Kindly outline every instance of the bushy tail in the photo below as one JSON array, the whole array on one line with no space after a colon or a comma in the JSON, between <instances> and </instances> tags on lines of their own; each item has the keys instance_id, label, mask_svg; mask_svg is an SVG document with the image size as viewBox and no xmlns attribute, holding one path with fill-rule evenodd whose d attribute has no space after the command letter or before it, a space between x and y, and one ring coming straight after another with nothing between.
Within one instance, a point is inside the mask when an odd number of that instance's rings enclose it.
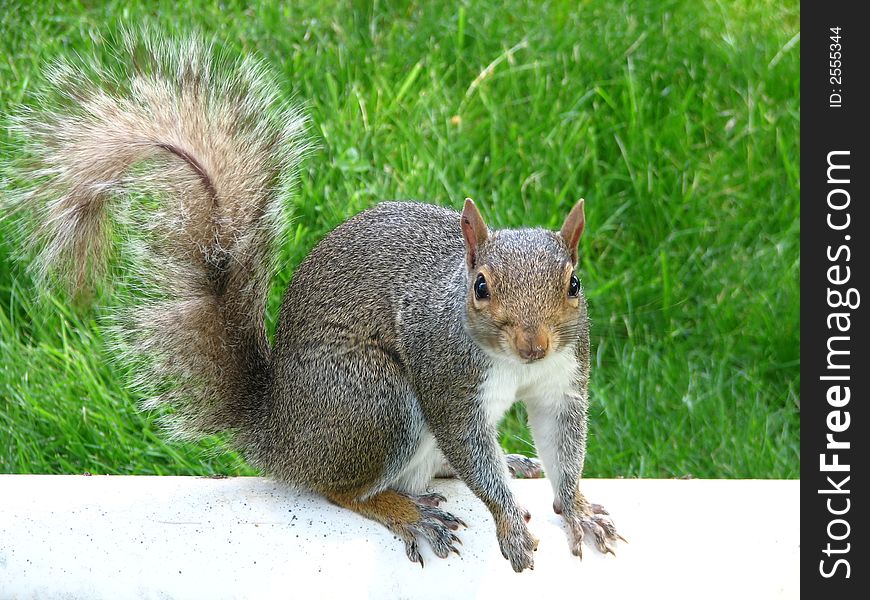
<instances>
[{"instance_id":1,"label":"bushy tail","mask_svg":"<svg viewBox=\"0 0 870 600\"><path fill-rule=\"evenodd\" d=\"M197 37L171 41L153 33L124 33L112 59L56 62L48 71L48 88L14 119L13 129L21 140L24 160L15 177L25 190L11 197L12 208L28 211L36 224L32 238L40 251L34 263L37 276L67 282L78 290L106 273L106 263L116 239L144 290L131 308L115 319L126 358L136 358L136 382L146 391L146 407L169 404L173 433L189 438L227 429L242 433L254 423L271 378L270 353L263 320L266 298L286 220L282 201L297 177L298 163L307 149L304 115L285 101L261 62L251 59L233 60Z\"/></svg>"}]
</instances>

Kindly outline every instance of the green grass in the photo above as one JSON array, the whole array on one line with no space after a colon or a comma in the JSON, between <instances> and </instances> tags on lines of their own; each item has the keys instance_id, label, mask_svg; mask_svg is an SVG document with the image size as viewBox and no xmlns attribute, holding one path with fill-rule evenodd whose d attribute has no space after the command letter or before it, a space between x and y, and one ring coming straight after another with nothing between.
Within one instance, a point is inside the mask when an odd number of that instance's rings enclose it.
<instances>
[{"instance_id":1,"label":"green grass","mask_svg":"<svg viewBox=\"0 0 870 600\"><path fill-rule=\"evenodd\" d=\"M356 10L338 2L207 3L59 2L10 4L0 1L0 112L6 113L42 83L41 64L60 54L89 51L91 38L107 24L153 22L169 30L196 27L238 51L261 53L281 75L286 92L306 101L320 148L306 163L301 191L293 200L297 219L270 302L270 326L274 325L280 295L307 250L342 220L382 199L416 198L459 208L465 195L475 198L492 226L558 226L577 197L587 198L587 228L581 243L581 271L593 321L593 355L587 476L797 477L799 473L799 127L799 45L780 51L800 31L798 2L608 2L357 3ZM29 276L11 244L0 243L0 472L234 474L251 472L237 456L222 452L220 439L196 445L165 442L151 415L136 412L136 398L124 388L124 375L110 367L96 309L72 308L62 296L37 299ZM506 418L501 441L513 451L532 451L520 406ZM1 240L8 240L19 222L0 223ZM3 153L16 151L5 131L0 133Z\"/></svg>"}]
</instances>

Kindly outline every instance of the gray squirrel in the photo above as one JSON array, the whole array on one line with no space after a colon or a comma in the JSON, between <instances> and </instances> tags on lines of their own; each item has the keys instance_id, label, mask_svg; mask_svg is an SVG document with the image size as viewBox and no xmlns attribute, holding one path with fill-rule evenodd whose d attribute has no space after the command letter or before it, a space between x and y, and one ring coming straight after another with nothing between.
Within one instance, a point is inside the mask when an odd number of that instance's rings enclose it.
<instances>
[{"instance_id":1,"label":"gray squirrel","mask_svg":"<svg viewBox=\"0 0 870 600\"><path fill-rule=\"evenodd\" d=\"M114 320L123 340L121 360L134 360L146 407L169 406L173 433L189 439L227 430L247 460L273 478L317 492L336 504L383 524L404 542L408 558L423 565L418 544L425 540L440 558L456 552L461 519L439 507L444 497L426 490L433 475L457 475L491 511L502 553L517 572L532 568L537 541L527 528L528 513L518 505L508 484L509 473L531 464L501 452L495 427L514 401L524 401L539 456L554 491L553 509L567 522L570 551L579 557L585 533L600 551L612 553L619 535L605 509L586 500L579 487L586 449L589 328L585 299L575 271L585 219L583 199L572 208L559 233L540 229L490 230L469 198L460 212L416 202L384 202L353 217L329 233L299 265L284 296L273 347L268 342L264 318L266 298L286 226L285 201L309 146L304 112L284 100L270 72L256 58L233 59L195 36L175 41L155 34L126 32L111 65L82 59L54 63L47 72L49 82L31 108L20 111L13 124L26 157L16 170L20 191L10 196L7 211L24 211L34 219L35 271L45 283L61 281L80 291L106 275L107 261L120 237L134 276L147 283L149 292Z\"/></svg>"}]
</instances>

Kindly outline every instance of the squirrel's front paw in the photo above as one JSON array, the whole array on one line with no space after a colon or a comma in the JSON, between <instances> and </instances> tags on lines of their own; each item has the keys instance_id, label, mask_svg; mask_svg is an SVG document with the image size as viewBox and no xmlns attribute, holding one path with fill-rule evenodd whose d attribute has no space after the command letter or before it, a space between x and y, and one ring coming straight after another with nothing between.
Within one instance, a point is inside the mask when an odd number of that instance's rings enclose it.
<instances>
[{"instance_id":1,"label":"squirrel's front paw","mask_svg":"<svg viewBox=\"0 0 870 600\"><path fill-rule=\"evenodd\" d=\"M525 568L534 569L534 564L533 552L537 549L538 541L529 531L524 518L512 520L503 524L497 524L497 534L502 554L510 562L514 572L522 572Z\"/></svg>"},{"instance_id":2,"label":"squirrel's front paw","mask_svg":"<svg viewBox=\"0 0 870 600\"><path fill-rule=\"evenodd\" d=\"M592 535L595 545L600 552L605 553L615 554L615 547L617 540L626 541L616 530L612 520L606 510L600 504L587 504L584 500L578 503L577 510L564 515L569 527L569 544L572 552L575 556L582 557L582 543L586 533Z\"/></svg>"}]
</instances>

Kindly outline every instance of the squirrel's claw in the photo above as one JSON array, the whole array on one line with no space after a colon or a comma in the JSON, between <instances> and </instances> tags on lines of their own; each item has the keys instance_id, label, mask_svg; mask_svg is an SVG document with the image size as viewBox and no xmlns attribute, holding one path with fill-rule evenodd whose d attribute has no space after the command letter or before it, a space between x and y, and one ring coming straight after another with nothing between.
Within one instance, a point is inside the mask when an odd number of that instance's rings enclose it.
<instances>
[{"instance_id":1,"label":"squirrel's claw","mask_svg":"<svg viewBox=\"0 0 870 600\"><path fill-rule=\"evenodd\" d=\"M419 548L416 540L412 535L402 540L405 542L406 553L411 562L416 562L420 564L422 569L424 566L423 560L419 552Z\"/></svg>"}]
</instances>

